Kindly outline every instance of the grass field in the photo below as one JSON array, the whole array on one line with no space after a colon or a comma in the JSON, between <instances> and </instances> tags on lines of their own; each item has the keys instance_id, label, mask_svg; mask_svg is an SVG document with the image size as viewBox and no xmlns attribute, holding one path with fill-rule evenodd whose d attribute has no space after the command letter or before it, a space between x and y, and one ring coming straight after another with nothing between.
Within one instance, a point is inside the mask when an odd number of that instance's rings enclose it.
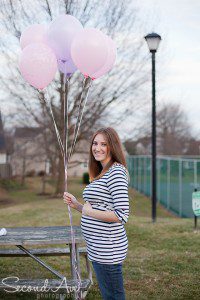
<instances>
[{"instance_id":1,"label":"grass field","mask_svg":"<svg viewBox=\"0 0 200 300\"><path fill-rule=\"evenodd\" d=\"M157 215L158 215L157 223L151 224L151 207L149 199L131 189L129 190L130 201L130 216L126 227L129 243L129 248L128 255L124 263L124 279L126 294L126 298L131 300L150 299L188 299L200 299L200 231L193 231L193 219L179 219L168 212L158 205ZM8 192L0 188L0 227L39 226L69 225L69 221L67 209L61 199L56 199L49 196L44 196L38 195L41 189L41 185L40 178L28 178L26 188ZM53 278L53 275L43 269L36 263L29 258L0 258L0 268L1 278L9 276L17 276L20 278ZM68 276L70 276L69 259L64 257L56 258L45 258L45 260ZM84 187L78 178L69 180L69 191L81 200L81 193ZM35 295L26 294L10 295L0 293L0 299L36 299ZM97 300L101 298L95 278L94 283L86 299L91 300ZM80 225L80 215L76 210L73 214L74 225ZM50 183L47 187L49 192L54 191ZM84 261L80 262L84 267Z\"/></svg>"}]
</instances>

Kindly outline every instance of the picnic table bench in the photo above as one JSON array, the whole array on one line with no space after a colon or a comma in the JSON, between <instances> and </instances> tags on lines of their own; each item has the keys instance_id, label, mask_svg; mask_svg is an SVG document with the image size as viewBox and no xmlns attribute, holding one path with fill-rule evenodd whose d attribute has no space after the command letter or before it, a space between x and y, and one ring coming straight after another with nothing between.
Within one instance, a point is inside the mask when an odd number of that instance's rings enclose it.
<instances>
[{"instance_id":1,"label":"picnic table bench","mask_svg":"<svg viewBox=\"0 0 200 300\"><path fill-rule=\"evenodd\" d=\"M6 284L12 285L14 287L21 287L24 291L26 287L33 287L33 291L37 292L41 292L40 290L44 285L46 280L48 281L48 288L52 291L59 287L58 292L72 292L76 299L83 299L86 297L88 290L93 282L92 279L92 272L85 247L79 247L84 241L80 226L73 226L75 238L75 253L78 271L81 277L80 259L80 255L84 256L86 262L87 278L78 280L76 271L72 263L73 253L70 226L56 226L52 227L28 227L6 228L8 234L0 237L0 257L30 257L33 259L43 267L55 275L58 279L20 279L16 280L16 278L7 279ZM71 279L66 279L65 275L62 274L43 261L40 257L47 256L66 256L66 255L70 256ZM0 289L5 291L5 279L0 279ZM1 246L16 246L18 249L2 249ZM58 245L63 244L68 246L64 248L58 247L49 247L49 245ZM79 283L80 287L78 293L76 288ZM37 248L38 245L43 246L45 245L45 248ZM66 290L66 285L70 289ZM64 299L61 294L60 299Z\"/></svg>"}]
</instances>

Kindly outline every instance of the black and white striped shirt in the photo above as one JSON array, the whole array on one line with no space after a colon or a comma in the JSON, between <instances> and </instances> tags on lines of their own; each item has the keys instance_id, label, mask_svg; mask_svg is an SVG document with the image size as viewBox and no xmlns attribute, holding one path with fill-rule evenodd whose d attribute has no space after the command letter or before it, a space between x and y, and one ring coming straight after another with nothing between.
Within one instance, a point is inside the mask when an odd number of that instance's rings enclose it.
<instances>
[{"instance_id":1,"label":"black and white striped shirt","mask_svg":"<svg viewBox=\"0 0 200 300\"><path fill-rule=\"evenodd\" d=\"M128 246L128 242L124 225L127 221L129 214L128 184L128 177L126 168L118 163L111 166L107 172L99 179L95 180L85 187L83 194L84 201L89 201L93 208L102 211L113 211L121 222L122 223L112 222L106 222L88 216L82 215L81 222L81 229L86 242L88 255L89 260L105 264L112 264L121 263L126 257Z\"/></svg>"}]
</instances>

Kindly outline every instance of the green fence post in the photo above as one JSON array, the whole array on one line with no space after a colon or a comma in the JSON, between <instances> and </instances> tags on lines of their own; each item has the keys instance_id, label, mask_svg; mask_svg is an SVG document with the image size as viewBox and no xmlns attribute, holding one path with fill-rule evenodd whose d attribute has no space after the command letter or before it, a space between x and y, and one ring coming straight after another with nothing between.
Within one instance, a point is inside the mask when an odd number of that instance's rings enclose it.
<instances>
[{"instance_id":1,"label":"green fence post","mask_svg":"<svg viewBox=\"0 0 200 300\"><path fill-rule=\"evenodd\" d=\"M170 158L168 158L167 161L167 209L171 208L170 207Z\"/></svg>"},{"instance_id":2,"label":"green fence post","mask_svg":"<svg viewBox=\"0 0 200 300\"><path fill-rule=\"evenodd\" d=\"M148 192L147 191L146 184L146 174L147 166L146 161L146 157L144 157L144 193Z\"/></svg>"},{"instance_id":3,"label":"green fence post","mask_svg":"<svg viewBox=\"0 0 200 300\"><path fill-rule=\"evenodd\" d=\"M179 216L182 217L182 160L180 157L179 162Z\"/></svg>"},{"instance_id":4,"label":"green fence post","mask_svg":"<svg viewBox=\"0 0 200 300\"><path fill-rule=\"evenodd\" d=\"M197 162L195 159L194 164L194 183L196 189L197 186Z\"/></svg>"},{"instance_id":5,"label":"green fence post","mask_svg":"<svg viewBox=\"0 0 200 300\"><path fill-rule=\"evenodd\" d=\"M158 174L157 178L158 182L158 195L157 200L159 204L160 202L160 191L161 193L160 188L160 158L157 158L158 164L157 162L158 170Z\"/></svg>"}]
</instances>

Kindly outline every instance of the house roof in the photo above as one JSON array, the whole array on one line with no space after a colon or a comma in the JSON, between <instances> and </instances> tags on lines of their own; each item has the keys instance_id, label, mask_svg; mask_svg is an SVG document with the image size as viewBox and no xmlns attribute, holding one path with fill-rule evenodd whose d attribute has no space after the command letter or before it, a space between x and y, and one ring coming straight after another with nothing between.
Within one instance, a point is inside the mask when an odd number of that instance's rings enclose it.
<instances>
[{"instance_id":1,"label":"house roof","mask_svg":"<svg viewBox=\"0 0 200 300\"><path fill-rule=\"evenodd\" d=\"M17 138L33 138L35 137L43 131L43 128L39 127L18 127L20 128L16 128L15 131L14 137Z\"/></svg>"},{"instance_id":2,"label":"house roof","mask_svg":"<svg viewBox=\"0 0 200 300\"><path fill-rule=\"evenodd\" d=\"M0 112L0 152L3 153L1 152L6 152L6 145L4 132L2 119L1 114L1 110Z\"/></svg>"}]
</instances>

